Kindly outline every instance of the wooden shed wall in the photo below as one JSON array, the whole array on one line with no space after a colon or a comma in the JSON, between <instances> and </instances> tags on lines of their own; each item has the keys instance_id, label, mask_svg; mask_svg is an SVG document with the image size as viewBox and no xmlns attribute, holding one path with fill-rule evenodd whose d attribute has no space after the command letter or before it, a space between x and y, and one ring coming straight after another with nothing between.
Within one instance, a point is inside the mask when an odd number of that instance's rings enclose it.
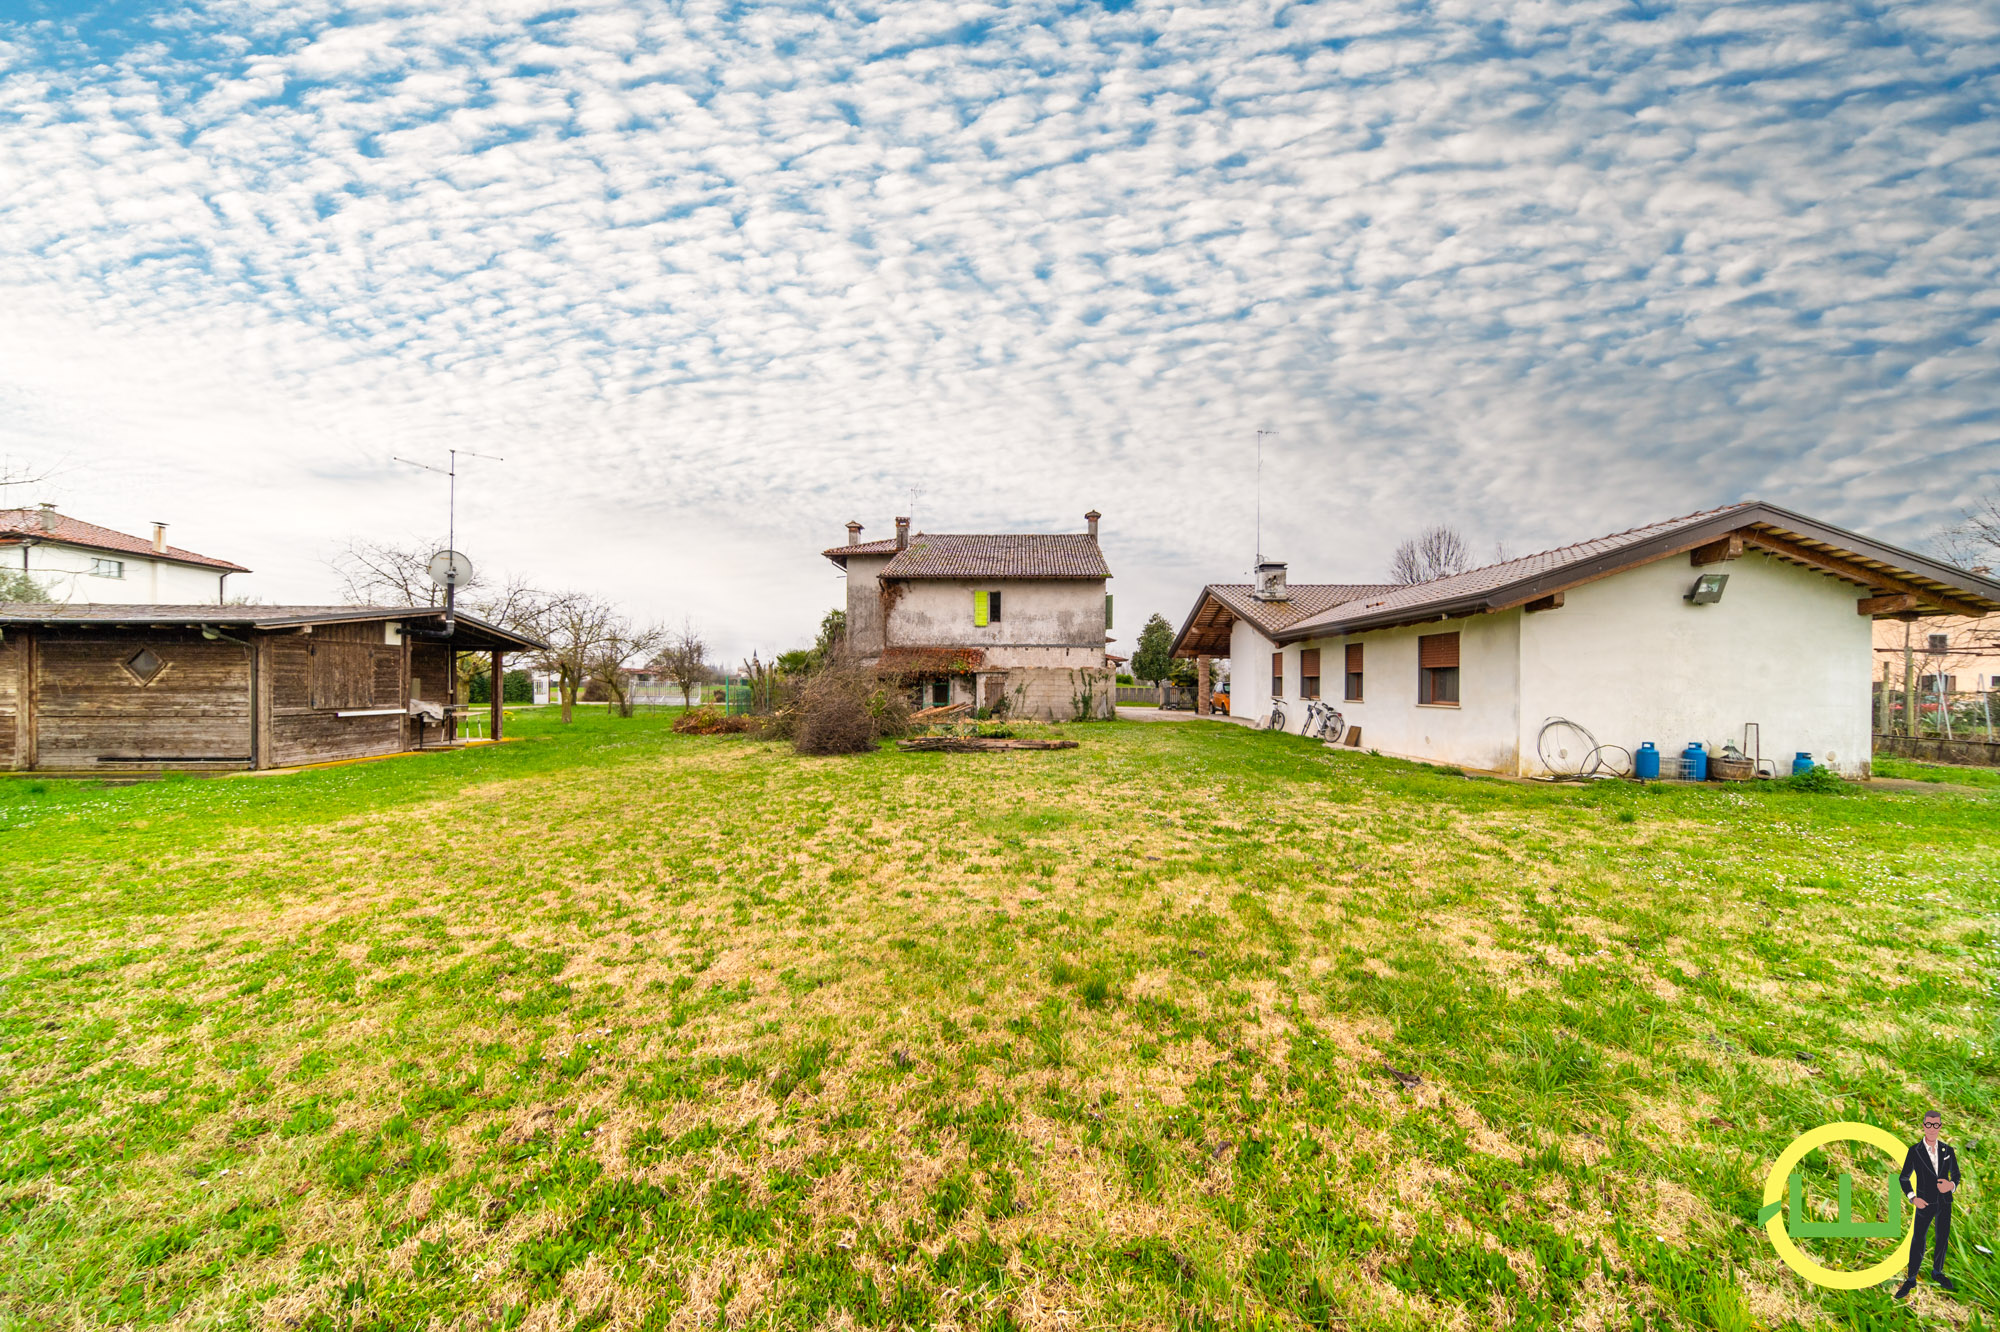
<instances>
[{"instance_id":1,"label":"wooden shed wall","mask_svg":"<svg viewBox=\"0 0 2000 1332\"><path fill-rule=\"evenodd\" d=\"M162 762L251 763L251 651L236 643L205 640L195 631L158 630L151 633L96 637L38 634L34 647L33 698L36 767L53 769ZM143 648L155 654L164 665L143 683L124 664Z\"/></svg>"},{"instance_id":2,"label":"wooden shed wall","mask_svg":"<svg viewBox=\"0 0 2000 1332\"><path fill-rule=\"evenodd\" d=\"M0 639L0 770L17 767L25 744L27 717L20 705L32 641L18 632L13 632Z\"/></svg>"},{"instance_id":3,"label":"wooden shed wall","mask_svg":"<svg viewBox=\"0 0 2000 1332\"><path fill-rule=\"evenodd\" d=\"M317 626L311 634L284 632L262 636L269 720L262 766L282 767L399 752L406 747L404 717L397 715L339 717L337 712L404 707L405 646L386 644L385 620Z\"/></svg>"}]
</instances>

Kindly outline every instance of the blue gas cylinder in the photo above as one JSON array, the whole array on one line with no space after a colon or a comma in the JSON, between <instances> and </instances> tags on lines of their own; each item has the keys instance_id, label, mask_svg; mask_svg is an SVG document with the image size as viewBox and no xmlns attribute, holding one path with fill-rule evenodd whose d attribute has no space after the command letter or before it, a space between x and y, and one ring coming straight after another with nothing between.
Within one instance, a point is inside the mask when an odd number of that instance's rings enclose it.
<instances>
[{"instance_id":1,"label":"blue gas cylinder","mask_svg":"<svg viewBox=\"0 0 2000 1332\"><path fill-rule=\"evenodd\" d=\"M1660 773L1660 756L1655 744L1651 741L1642 743L1634 755L1634 775L1636 779L1644 781L1658 780Z\"/></svg>"},{"instance_id":2,"label":"blue gas cylinder","mask_svg":"<svg viewBox=\"0 0 2000 1332\"><path fill-rule=\"evenodd\" d=\"M1708 777L1708 756L1701 742L1690 742L1681 755L1685 768L1684 776L1689 780L1699 782L1706 781Z\"/></svg>"},{"instance_id":3,"label":"blue gas cylinder","mask_svg":"<svg viewBox=\"0 0 2000 1332\"><path fill-rule=\"evenodd\" d=\"M1810 752L1800 751L1795 754L1791 767L1792 774L1797 775L1811 771L1815 764Z\"/></svg>"}]
</instances>

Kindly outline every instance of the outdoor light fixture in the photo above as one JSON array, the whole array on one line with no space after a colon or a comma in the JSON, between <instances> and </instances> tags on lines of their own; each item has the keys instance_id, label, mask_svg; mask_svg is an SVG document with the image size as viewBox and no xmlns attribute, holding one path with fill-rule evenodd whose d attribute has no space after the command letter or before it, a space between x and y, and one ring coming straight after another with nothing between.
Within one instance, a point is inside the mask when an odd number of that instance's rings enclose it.
<instances>
[{"instance_id":1,"label":"outdoor light fixture","mask_svg":"<svg viewBox=\"0 0 2000 1332\"><path fill-rule=\"evenodd\" d=\"M1720 600L1729 577L1727 574L1705 574L1698 577L1691 591L1686 594L1685 600L1696 605L1711 604Z\"/></svg>"}]
</instances>

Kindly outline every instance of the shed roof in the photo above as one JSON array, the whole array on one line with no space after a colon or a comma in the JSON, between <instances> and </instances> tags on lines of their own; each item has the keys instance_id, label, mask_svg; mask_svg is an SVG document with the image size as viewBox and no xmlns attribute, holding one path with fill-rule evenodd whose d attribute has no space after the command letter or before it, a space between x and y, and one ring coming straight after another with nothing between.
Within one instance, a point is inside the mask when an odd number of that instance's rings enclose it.
<instances>
[{"instance_id":1,"label":"shed roof","mask_svg":"<svg viewBox=\"0 0 2000 1332\"><path fill-rule=\"evenodd\" d=\"M356 621L389 620L404 623L444 619L444 607L372 606L297 606L188 604L120 604L0 603L0 626L67 628L120 628L199 627L277 630ZM457 624L452 643L467 650L546 650L548 644L459 611L455 616Z\"/></svg>"},{"instance_id":2,"label":"shed roof","mask_svg":"<svg viewBox=\"0 0 2000 1332\"><path fill-rule=\"evenodd\" d=\"M1671 519L1486 566L1457 575L1361 596L1286 626L1271 636L1280 642L1424 622L1506 609L1633 567L1734 536L1775 557L1884 594L1907 594L1926 608L1963 613L2000 613L2000 582L1762 502L1750 501Z\"/></svg>"},{"instance_id":3,"label":"shed roof","mask_svg":"<svg viewBox=\"0 0 2000 1332\"><path fill-rule=\"evenodd\" d=\"M0 545L15 545L31 542L56 543L200 566L228 572L250 572L246 567L172 546L157 552L149 539L130 535L60 514L37 509L0 509Z\"/></svg>"}]
</instances>

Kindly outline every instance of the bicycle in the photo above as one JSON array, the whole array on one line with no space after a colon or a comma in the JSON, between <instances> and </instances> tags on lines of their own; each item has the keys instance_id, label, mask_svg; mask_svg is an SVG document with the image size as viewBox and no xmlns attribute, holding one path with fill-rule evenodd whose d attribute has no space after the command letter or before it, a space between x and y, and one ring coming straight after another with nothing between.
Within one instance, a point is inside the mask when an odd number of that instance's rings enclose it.
<instances>
[{"instance_id":1,"label":"bicycle","mask_svg":"<svg viewBox=\"0 0 2000 1332\"><path fill-rule=\"evenodd\" d=\"M1274 731L1283 731L1286 726L1286 716L1284 710L1284 699L1275 696L1271 701L1271 711L1263 720L1263 729Z\"/></svg>"},{"instance_id":2,"label":"bicycle","mask_svg":"<svg viewBox=\"0 0 2000 1332\"><path fill-rule=\"evenodd\" d=\"M1346 731L1343 715L1332 704L1312 699L1307 706L1307 718L1301 734L1337 744Z\"/></svg>"}]
</instances>

